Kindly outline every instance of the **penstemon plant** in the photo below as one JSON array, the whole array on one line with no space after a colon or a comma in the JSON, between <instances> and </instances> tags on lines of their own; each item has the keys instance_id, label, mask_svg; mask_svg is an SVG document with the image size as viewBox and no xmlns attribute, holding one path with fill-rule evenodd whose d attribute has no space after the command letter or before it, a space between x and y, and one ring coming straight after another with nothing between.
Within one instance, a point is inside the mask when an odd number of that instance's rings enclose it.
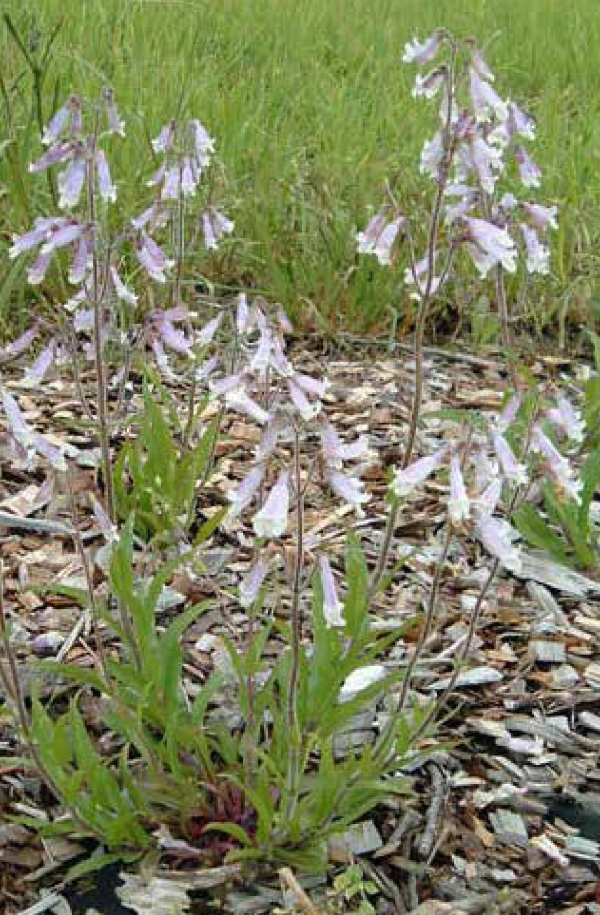
<instances>
[{"instance_id":1,"label":"penstemon plant","mask_svg":"<svg viewBox=\"0 0 600 915\"><path fill-rule=\"evenodd\" d=\"M416 459L423 394L423 338L432 299L450 279L458 257L470 257L483 279L493 271L507 354L512 350L504 272L517 270L517 233L529 272L549 270L546 232L555 226L556 210L497 190L512 158L524 187L537 186L540 174L522 143L533 138L533 121L512 102L503 102L493 87L493 75L472 43L460 45L442 29L425 42L406 45L404 61L434 68L417 76L414 95L441 99L439 132L424 147L420 170L436 182L431 212L424 238L391 198L357 238L359 250L395 265L395 239L406 239L409 264L403 277L418 305L415 339L415 387L406 443L389 488L389 516L376 567L370 576L358 539L348 534L342 589L329 557L305 532L306 494L318 484L362 514L369 500L359 474L372 457L365 436L345 443L325 416L326 381L297 371L286 351L285 336L291 329L286 314L242 293L202 325L186 301L186 250L201 234L209 251L234 229L207 192L196 206L215 145L199 120L169 122L151 143L159 166L148 182L155 199L116 233L108 210L117 197L103 143L125 131L110 92L88 109L76 95L59 110L42 135L47 150L32 167L35 172L58 166L58 204L67 215L38 218L30 232L13 238L12 257L38 249L28 277L35 284L70 251L67 281L76 287L52 337L27 373L35 385L68 356L84 407L100 442L105 499L93 511L109 546L108 588L98 591L78 527L72 492L73 538L88 580L86 602L94 617L97 663L94 670L49 661L45 667L96 696L108 731L102 743L95 740L75 698L65 707L47 707L36 694L29 713L11 654L7 614L0 594L0 633L9 664L0 673L30 758L71 817L53 828L91 834L116 856L158 847L164 856L187 862L277 861L319 871L327 864L327 840L390 796L408 791L403 769L420 758L419 740L435 733L435 723L468 657L486 595L500 566L519 575L524 565L513 522L525 531L528 495L543 476L552 480L554 517L568 534L573 505L588 513L595 481L580 483L559 442L580 443L585 430L577 410L560 391L551 407L534 393L526 394L512 362L515 390L493 421L469 423L462 439ZM225 636L227 660L200 683L189 684L181 642L190 626L213 602L193 606L163 626L158 613L163 589L178 568L202 572L202 547L217 524L233 527L242 516L251 520L250 561L236 596L248 619L245 637ZM380 661L405 628L384 635L373 626L371 607L387 571L398 511L433 473L449 478L448 519L416 647L406 668L390 670ZM436 702L422 708L410 689L435 621L442 571L455 535L474 537L493 558L448 685ZM262 430L241 482L227 494L228 510L214 514L194 537L189 534L197 496L212 471L222 419L232 412L250 419ZM70 455L28 425L15 397L2 390L16 456L31 461L44 456L66 482ZM133 346L152 350L162 383L146 370L142 409L118 457L112 443L122 417ZM398 699L369 744L341 753L339 739L355 718L392 694ZM184 379L189 384L185 415L155 394ZM96 383L94 408L77 371L80 358L91 360ZM159 570L140 580L139 569L166 543L175 548L148 563ZM14 344L15 353L25 352L40 331L36 325ZM107 636L119 643L118 658L105 645ZM274 660L266 651L267 643L280 647ZM85 113L91 116L91 131L84 132ZM289 621L275 611L288 607Z\"/></svg>"}]
</instances>

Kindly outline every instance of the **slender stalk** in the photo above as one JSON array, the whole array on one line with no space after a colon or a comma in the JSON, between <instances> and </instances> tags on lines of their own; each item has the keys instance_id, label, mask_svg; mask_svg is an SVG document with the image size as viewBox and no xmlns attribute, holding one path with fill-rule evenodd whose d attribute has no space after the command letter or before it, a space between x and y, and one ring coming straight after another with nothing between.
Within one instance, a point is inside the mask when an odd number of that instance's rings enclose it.
<instances>
[{"instance_id":1,"label":"slender stalk","mask_svg":"<svg viewBox=\"0 0 600 915\"><path fill-rule=\"evenodd\" d=\"M298 433L295 429L294 456L294 466L297 534L292 586L291 618L292 634L291 648L292 660L289 680L287 717L290 734L290 743L288 765L288 799L284 822L291 823L297 803L300 776L301 734L298 716L298 691L300 667L301 641L301 615L300 611L301 577L304 560L304 493L301 483L300 452Z\"/></svg>"},{"instance_id":2,"label":"slender stalk","mask_svg":"<svg viewBox=\"0 0 600 915\"><path fill-rule=\"evenodd\" d=\"M416 287L420 294L414 344L415 381L407 439L401 462L401 468L405 469L412 461L423 396L423 355L424 335L433 288L435 269L436 248L442 212L442 204L454 153L454 145L452 139L452 120L455 91L456 48L453 44L451 59L447 75L447 103L445 124L443 129L444 141L444 156L441 162L433 208L430 221L427 244L427 271L424 289L420 284L416 269L411 235L411 267ZM390 508L380 550L370 586L369 594L370 598L374 596L387 566L400 506L399 500L394 500ZM451 262L449 254L444 270L448 270Z\"/></svg>"},{"instance_id":3,"label":"slender stalk","mask_svg":"<svg viewBox=\"0 0 600 915\"><path fill-rule=\"evenodd\" d=\"M102 331L104 320L104 297L100 282L100 263L98 249L98 230L96 218L94 175L94 164L98 135L98 113L88 148L87 184L88 217L92 239L92 286L94 325L94 357L96 377L97 411L97 419L102 458L102 465L108 515L113 522L116 520L108 416L107 386L102 339Z\"/></svg>"}]
</instances>

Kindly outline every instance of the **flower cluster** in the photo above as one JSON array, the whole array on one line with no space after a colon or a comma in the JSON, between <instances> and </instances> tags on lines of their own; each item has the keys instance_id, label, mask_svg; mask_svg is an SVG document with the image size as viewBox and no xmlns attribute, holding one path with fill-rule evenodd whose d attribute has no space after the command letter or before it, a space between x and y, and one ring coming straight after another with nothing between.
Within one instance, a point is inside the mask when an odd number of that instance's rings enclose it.
<instances>
[{"instance_id":1,"label":"flower cluster","mask_svg":"<svg viewBox=\"0 0 600 915\"><path fill-rule=\"evenodd\" d=\"M456 71L457 45L442 28L424 42L412 41L405 46L403 61L420 67L412 94L427 99L440 98L440 126L435 135L424 143L420 164L421 173L434 179L443 190L443 206L447 237L451 250L463 245L482 278L495 266L512 273L516 270L520 246L528 273L549 273L548 229L556 228L556 207L544 207L527 200L519 202L513 194L505 193L496 201L497 184L502 175L508 175L511 161L522 186L528 190L540 186L541 171L528 152L525 144L535 138L535 126L532 118L512 101L501 99L493 85L495 77L478 50L469 47L466 78L461 82ZM411 231L406 217L386 205L372 218L364 231L357 233L358 252L375 254L381 264L391 264L393 247L399 234ZM422 299L430 256L414 264L405 272L405 282L414 288L413 297ZM436 291L450 274L448 269L429 280L429 295ZM451 49L450 61L436 63L444 45ZM439 257L436 250L433 254L434 263ZM464 85L464 97L458 90ZM435 63L432 69L421 69Z\"/></svg>"},{"instance_id":2,"label":"flower cluster","mask_svg":"<svg viewBox=\"0 0 600 915\"><path fill-rule=\"evenodd\" d=\"M507 568L518 573L522 567L518 548L514 544L517 534L506 520L494 516L501 498L503 487L526 486L532 478L532 469L517 459L506 435L507 431L517 416L522 403L520 394L515 394L499 417L491 424L487 436L479 439L477 446L466 454L461 446L446 445L434 453L418 459L405 468L397 471L391 485L391 491L396 499L405 498L418 486L443 467L449 467L450 489L448 508L450 521L456 526L471 525L473 531L485 548ZM566 396L559 392L556 403L532 429L530 451L539 456L541 473L550 475L565 498L578 501L581 485L575 480L571 464L560 452L544 429L545 425L549 424L575 442L582 440L583 429L580 417ZM472 486L467 487L464 479L468 468L473 470Z\"/></svg>"},{"instance_id":3,"label":"flower cluster","mask_svg":"<svg viewBox=\"0 0 600 915\"><path fill-rule=\"evenodd\" d=\"M9 254L11 258L36 251L37 255L27 269L29 284L41 284L57 252L70 253L67 275L69 283L76 288L64 306L73 314L73 330L89 337L95 330L94 304L100 297L102 302L100 328L103 345L114 330L115 314L106 306L117 300L131 308L136 305L139 296L122 278L123 246L128 244L140 267L155 282L165 284L172 274L176 259L167 255L154 235L180 216L184 201L197 192L214 150L214 141L197 118L184 123L169 122L152 142L153 152L164 160L147 184L156 189L156 200L139 215L133 218L117 238L109 239L95 204L97 197L106 205L116 200L117 190L112 180L106 155L101 144L106 135L125 135L124 123L119 116L111 91L107 89L92 111L93 129L87 134L84 129L84 107L81 97L74 95L56 113L43 133L42 141L48 148L29 169L36 173L57 165L58 206L70 212L61 215L36 218L32 228L23 234L13 236ZM150 313L145 335L162 370L169 371L165 347L188 356L192 350L192 340L174 328L174 322L188 318L184 308L178 304L173 309ZM233 232L233 223L214 204L210 203L201 209L197 217L207 250L216 250L222 237ZM40 382L54 361L47 355L60 353L59 344L53 340L37 360L33 375ZM81 203L82 193L85 197L85 213L79 216L71 212ZM86 342L83 352L91 359L94 346Z\"/></svg>"}]
</instances>

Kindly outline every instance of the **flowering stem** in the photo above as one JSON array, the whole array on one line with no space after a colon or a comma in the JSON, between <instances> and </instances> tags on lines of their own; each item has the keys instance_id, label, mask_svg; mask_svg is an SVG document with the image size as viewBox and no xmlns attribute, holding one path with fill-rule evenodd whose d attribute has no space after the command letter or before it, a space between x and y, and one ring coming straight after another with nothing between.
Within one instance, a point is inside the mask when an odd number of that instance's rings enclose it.
<instances>
[{"instance_id":1,"label":"flowering stem","mask_svg":"<svg viewBox=\"0 0 600 915\"><path fill-rule=\"evenodd\" d=\"M100 266L98 252L98 239L96 219L94 176L94 162L98 133L98 115L96 121L88 153L89 157L86 170L87 184L88 218L92 240L91 250L92 254L92 287L94 322L94 355L97 391L97 419L101 450L107 512L112 522L116 521L108 420L107 388L102 339L102 331L104 315L104 290L100 290Z\"/></svg>"},{"instance_id":2,"label":"flowering stem","mask_svg":"<svg viewBox=\"0 0 600 915\"><path fill-rule=\"evenodd\" d=\"M518 391L519 383L519 379L514 359L514 351L509 323L508 303L503 269L501 265L497 265L495 269L495 283L497 300L502 326L503 340L512 381L514 389Z\"/></svg>"},{"instance_id":3,"label":"flowering stem","mask_svg":"<svg viewBox=\"0 0 600 915\"><path fill-rule=\"evenodd\" d=\"M407 440L401 462L401 470L410 464L414 449L423 396L423 352L424 334L433 287L434 280L436 248L444 196L454 152L452 140L452 121L455 86L456 49L453 45L451 60L447 76L447 107L444 128L444 156L440 167L435 198L429 228L427 247L427 272L424 289L420 286L411 247L411 265L416 287L420 294L414 343L415 383L410 416ZM381 546L370 586L369 597L374 596L387 566L400 506L399 500L394 500L389 512ZM445 268L449 269L450 259Z\"/></svg>"},{"instance_id":4,"label":"flowering stem","mask_svg":"<svg viewBox=\"0 0 600 915\"><path fill-rule=\"evenodd\" d=\"M295 429L294 454L294 466L297 534L292 586L291 623L292 636L291 643L291 666L288 691L288 724L290 735L290 745L288 765L287 808L284 820L289 823L292 819L296 807L300 776L301 734L298 716L298 686L300 667L301 635L300 601L301 587L301 578L304 556L304 494L301 484L300 453L298 433Z\"/></svg>"}]
</instances>

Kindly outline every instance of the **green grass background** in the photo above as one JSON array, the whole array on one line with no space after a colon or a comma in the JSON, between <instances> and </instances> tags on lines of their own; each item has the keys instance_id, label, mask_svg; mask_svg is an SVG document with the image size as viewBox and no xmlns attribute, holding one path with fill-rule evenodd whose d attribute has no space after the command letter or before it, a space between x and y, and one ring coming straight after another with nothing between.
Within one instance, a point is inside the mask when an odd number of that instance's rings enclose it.
<instances>
[{"instance_id":1,"label":"green grass background","mask_svg":"<svg viewBox=\"0 0 600 915\"><path fill-rule=\"evenodd\" d=\"M382 199L385 179L391 177L405 208L419 212L432 188L419 179L417 165L421 142L435 130L435 111L410 98L414 69L399 63L404 41L443 25L461 35L475 34L497 76L497 88L532 110L538 119L538 144L531 150L546 172L540 199L561 204L560 230L554 236L553 277L529 286L526 299L513 303L530 330L564 334L565 327L597 323L599 311L599 246L600 4L595 0L394 0L26 0L10 0L3 5L25 40L38 33L42 41L62 21L50 60L43 96L45 122L50 118L54 97L61 101L73 90L93 97L105 83L112 85L128 128L127 140L115 144L111 161L120 186L119 206L128 214L147 200L148 140L175 111L183 91L188 115L200 117L215 138L222 167L224 204L236 222L236 239L209 261L200 257L195 270L227 289L251 286L282 303L306 326L363 331L388 327L391 306L407 325L411 309L396 277L369 258L356 259L353 235ZM32 216L48 210L46 182L26 173L26 162L40 151L32 110L31 76L2 22L0 30L0 59L4 110L0 132L0 323L8 331L24 320L28 299L21 265L8 262L6 252L10 232L25 230ZM454 293L435 314L436 330L471 325L466 316L471 293L468 282L463 293Z\"/></svg>"}]
</instances>

